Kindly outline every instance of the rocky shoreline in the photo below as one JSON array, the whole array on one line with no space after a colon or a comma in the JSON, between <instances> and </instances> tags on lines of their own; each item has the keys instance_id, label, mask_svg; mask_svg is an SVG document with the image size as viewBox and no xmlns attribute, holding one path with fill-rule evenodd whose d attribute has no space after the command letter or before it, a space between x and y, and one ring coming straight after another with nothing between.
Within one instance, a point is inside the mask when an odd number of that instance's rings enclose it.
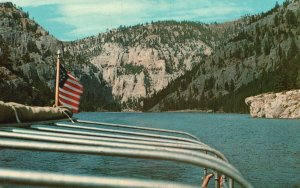
<instances>
[{"instance_id":1,"label":"rocky shoreline","mask_svg":"<svg viewBox=\"0 0 300 188\"><path fill-rule=\"evenodd\" d=\"M245 99L246 104L250 107L250 113L252 117L257 118L275 118L296 119L300 119L300 90L290 90L292 91L287 91L276 93L266 93L255 96L252 96Z\"/></svg>"}]
</instances>

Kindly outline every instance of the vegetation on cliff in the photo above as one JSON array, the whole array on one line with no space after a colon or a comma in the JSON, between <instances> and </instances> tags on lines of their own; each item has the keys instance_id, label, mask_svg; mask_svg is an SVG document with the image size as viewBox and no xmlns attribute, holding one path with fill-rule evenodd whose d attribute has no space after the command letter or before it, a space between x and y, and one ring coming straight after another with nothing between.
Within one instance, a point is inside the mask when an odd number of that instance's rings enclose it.
<instances>
[{"instance_id":1,"label":"vegetation on cliff","mask_svg":"<svg viewBox=\"0 0 300 188\"><path fill-rule=\"evenodd\" d=\"M53 97L55 51L62 48L65 67L74 73L86 87L82 98L81 109L86 110L119 110L124 109L147 110L172 110L193 109L232 112L245 112L249 110L243 100L249 96L264 92L288 90L300 87L300 0L286 1L281 6L277 3L270 11L256 15L247 15L238 20L219 24L208 24L185 21L180 22L172 21L164 21L141 24L129 27L125 26L76 41L68 42L62 42L56 39L34 21L30 19L28 14L18 9L11 3L0 3L0 10L0 100L13 101L34 105L51 105Z\"/></svg>"},{"instance_id":2,"label":"vegetation on cliff","mask_svg":"<svg viewBox=\"0 0 300 188\"><path fill-rule=\"evenodd\" d=\"M54 96L55 71L56 51L62 48L62 42L57 40L33 20L29 18L29 14L24 12L11 3L0 3L0 92L0 100L7 101L12 101L32 105L52 105ZM102 75L96 74L99 70L91 64L82 63L80 56L73 56L71 57L66 55L63 62L67 69L73 72L81 81L85 86L85 91L82 97L81 110L120 110L111 93L111 89L107 83L102 79Z\"/></svg>"},{"instance_id":3,"label":"vegetation on cliff","mask_svg":"<svg viewBox=\"0 0 300 188\"><path fill-rule=\"evenodd\" d=\"M282 6L275 5L275 7L269 11L258 15L246 16L236 22L228 23L233 27L240 26L242 29L228 37L223 39L215 49L213 55L207 58L194 68L178 79L174 80L164 89L158 92L152 97L144 100L145 103L144 110L171 110L196 109L232 112L248 112L248 108L244 102L244 98L264 92L289 90L291 89L300 88L300 53L299 49L300 45L300 6L299 1L285 1ZM222 28L222 24L216 27Z\"/></svg>"}]
</instances>

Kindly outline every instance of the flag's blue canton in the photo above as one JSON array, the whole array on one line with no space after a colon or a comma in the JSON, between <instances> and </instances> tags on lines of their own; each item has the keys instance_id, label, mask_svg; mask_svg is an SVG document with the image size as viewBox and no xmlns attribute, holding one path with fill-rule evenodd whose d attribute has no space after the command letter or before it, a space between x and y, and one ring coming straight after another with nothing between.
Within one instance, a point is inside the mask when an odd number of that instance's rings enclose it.
<instances>
[{"instance_id":1,"label":"flag's blue canton","mask_svg":"<svg viewBox=\"0 0 300 188\"><path fill-rule=\"evenodd\" d=\"M63 88L63 87L65 83L68 78L68 76L67 71L63 68L64 67L60 65L60 75L59 73L60 77L59 82L59 87Z\"/></svg>"}]
</instances>

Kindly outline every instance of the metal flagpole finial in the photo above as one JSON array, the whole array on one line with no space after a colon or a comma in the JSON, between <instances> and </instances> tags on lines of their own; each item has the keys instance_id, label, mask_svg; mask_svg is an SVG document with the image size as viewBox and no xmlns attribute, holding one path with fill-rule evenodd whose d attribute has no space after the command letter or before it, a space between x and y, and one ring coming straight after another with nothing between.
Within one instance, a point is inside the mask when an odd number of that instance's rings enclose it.
<instances>
[{"instance_id":1,"label":"metal flagpole finial","mask_svg":"<svg viewBox=\"0 0 300 188\"><path fill-rule=\"evenodd\" d=\"M57 54L58 58L60 57L61 53L61 51L59 50L57 50Z\"/></svg>"}]
</instances>

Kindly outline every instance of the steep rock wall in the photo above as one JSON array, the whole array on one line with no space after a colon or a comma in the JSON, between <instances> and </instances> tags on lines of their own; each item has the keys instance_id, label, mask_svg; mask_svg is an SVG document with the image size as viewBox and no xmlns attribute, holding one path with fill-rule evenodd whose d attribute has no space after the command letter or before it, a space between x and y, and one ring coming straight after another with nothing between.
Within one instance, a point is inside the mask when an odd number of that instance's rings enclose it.
<instances>
[{"instance_id":1,"label":"steep rock wall","mask_svg":"<svg viewBox=\"0 0 300 188\"><path fill-rule=\"evenodd\" d=\"M252 117L259 118L300 118L300 90L293 90L289 91L276 93L267 93L255 96L252 96L245 99L246 104L250 107L250 113Z\"/></svg>"}]
</instances>

